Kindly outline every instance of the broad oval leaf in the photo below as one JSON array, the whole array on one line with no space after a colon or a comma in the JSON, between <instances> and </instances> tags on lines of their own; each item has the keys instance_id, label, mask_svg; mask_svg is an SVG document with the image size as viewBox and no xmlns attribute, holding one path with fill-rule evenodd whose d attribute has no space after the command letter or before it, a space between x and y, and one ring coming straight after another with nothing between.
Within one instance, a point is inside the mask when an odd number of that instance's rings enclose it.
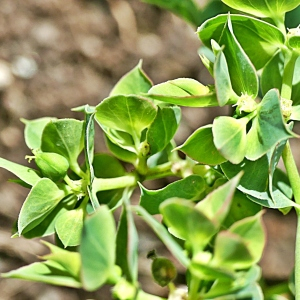
<instances>
[{"instance_id":1,"label":"broad oval leaf","mask_svg":"<svg viewBox=\"0 0 300 300\"><path fill-rule=\"evenodd\" d=\"M120 95L107 98L100 103L96 108L96 112L95 117L98 123L113 129L126 132L130 134L133 138L136 145L140 143L141 132L151 124L154 119L156 115L156 108L153 103L146 99L141 97L135 96L126 96Z\"/></svg>"},{"instance_id":2,"label":"broad oval leaf","mask_svg":"<svg viewBox=\"0 0 300 300\"><path fill-rule=\"evenodd\" d=\"M176 148L177 149L183 152L190 157L198 162L202 164L214 165L218 165L226 161L227 159L223 157L217 149L213 142L212 125L207 125L196 130L184 143L184 144Z\"/></svg>"},{"instance_id":3,"label":"broad oval leaf","mask_svg":"<svg viewBox=\"0 0 300 300\"><path fill-rule=\"evenodd\" d=\"M131 94L137 95L141 93L147 93L150 88L151 88L152 84L151 80L147 76L142 69L142 61L140 61L137 66L130 71L121 78L114 87L110 93L109 97L117 95L133 95Z\"/></svg>"},{"instance_id":4,"label":"broad oval leaf","mask_svg":"<svg viewBox=\"0 0 300 300\"><path fill-rule=\"evenodd\" d=\"M244 159L246 152L247 147L246 132L246 128L248 120L245 118L237 119L230 117L224 116L220 116L222 117L215 118L212 129L214 141L215 146L226 159L235 164L239 163Z\"/></svg>"},{"instance_id":5,"label":"broad oval leaf","mask_svg":"<svg viewBox=\"0 0 300 300\"><path fill-rule=\"evenodd\" d=\"M196 175L192 175L185 178L172 183L161 189L157 190L148 190L140 184L141 194L140 205L144 208L151 214L159 214L159 207L162 202L169 198L178 197L186 199L195 200L199 199L205 188L205 184L204 179L200 176Z\"/></svg>"},{"instance_id":6,"label":"broad oval leaf","mask_svg":"<svg viewBox=\"0 0 300 300\"><path fill-rule=\"evenodd\" d=\"M42 178L33 186L25 201L22 206L19 216L18 221L18 234L20 235L24 232L28 231L38 225L58 204L65 196L65 192L59 189L56 184L47 178Z\"/></svg>"},{"instance_id":7,"label":"broad oval leaf","mask_svg":"<svg viewBox=\"0 0 300 300\"><path fill-rule=\"evenodd\" d=\"M82 262L81 279L84 288L89 291L94 291L104 284L115 271L114 269L115 259L115 239L116 233L115 222L112 214L105 205L99 207L95 213L91 217L87 218L84 224L80 249L80 254Z\"/></svg>"},{"instance_id":8,"label":"broad oval leaf","mask_svg":"<svg viewBox=\"0 0 300 300\"><path fill-rule=\"evenodd\" d=\"M52 152L57 153L65 157L69 161L71 169L73 165L77 165L77 159L79 155L83 149L84 145L84 132L83 121L79 121L74 119L60 119L56 121L50 121L46 126L43 132L42 137L41 150L44 152Z\"/></svg>"},{"instance_id":9,"label":"broad oval leaf","mask_svg":"<svg viewBox=\"0 0 300 300\"><path fill-rule=\"evenodd\" d=\"M263 0L265 1L257 0L222 0L225 4L235 9L254 15L258 17L266 18L281 19L284 14L300 5L298 0Z\"/></svg>"},{"instance_id":10,"label":"broad oval leaf","mask_svg":"<svg viewBox=\"0 0 300 300\"><path fill-rule=\"evenodd\" d=\"M279 49L284 46L285 40L283 33L276 27L266 22L247 16L232 14L230 16L232 24L234 35L249 58L257 70L261 69L278 50ZM224 15L218 15L218 16L208 20L199 27L197 31L200 38L205 45L210 48L212 39L219 43L219 41L228 18L228 14Z\"/></svg>"}]
</instances>

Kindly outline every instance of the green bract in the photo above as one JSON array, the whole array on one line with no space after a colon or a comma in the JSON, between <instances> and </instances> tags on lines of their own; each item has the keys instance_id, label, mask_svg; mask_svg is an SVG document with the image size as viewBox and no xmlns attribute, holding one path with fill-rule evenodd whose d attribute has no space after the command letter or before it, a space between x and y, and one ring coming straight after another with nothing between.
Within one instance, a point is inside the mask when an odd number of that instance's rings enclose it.
<instances>
[{"instance_id":1,"label":"green bract","mask_svg":"<svg viewBox=\"0 0 300 300\"><path fill-rule=\"evenodd\" d=\"M141 61L118 81L108 96L95 106L83 105L72 110L84 115L83 120L46 118L23 120L25 141L33 156L26 156L30 161L34 159L36 167L31 168L0 158L0 166L19 178L13 180L29 190L17 219L13 237L37 238L55 234L56 246L45 242L51 253L41 257L41 261L1 275L7 278L18 278L94 291L107 284L113 286L112 293L115 300L167 300L143 291L139 279L139 255L145 252L155 253L143 239L136 224L140 220L144 221L168 249L172 258L155 255L148 255L153 261L150 268L156 284L169 287L169 299L207 300L216 299L300 299L300 260L297 256L289 291L287 283L267 290L258 265L264 249L265 239L262 208L277 209L286 215L293 208L300 221L300 178L288 139L300 137L293 132L294 122L300 121L300 27L287 30L284 21L285 13L299 6L299 0L233 0L222 1L232 8L245 13L212 14L212 11L227 12L228 8L219 1L212 1L200 8L195 0L144 0L150 3L169 9L198 28L197 33L203 44L199 52L202 62L213 77L212 85L205 85L193 78L177 78L153 85L143 69ZM228 107L227 114L216 116L210 123L195 129L182 145L177 145L177 131L182 121L181 107ZM98 139L96 128L98 124L106 142L107 152L96 153ZM177 287L176 276L179 264L180 274L185 275L186 288ZM299 256L299 236L298 232L295 255ZM278 166L281 158L286 170ZM160 186L150 184L159 181Z\"/></svg>"}]
</instances>

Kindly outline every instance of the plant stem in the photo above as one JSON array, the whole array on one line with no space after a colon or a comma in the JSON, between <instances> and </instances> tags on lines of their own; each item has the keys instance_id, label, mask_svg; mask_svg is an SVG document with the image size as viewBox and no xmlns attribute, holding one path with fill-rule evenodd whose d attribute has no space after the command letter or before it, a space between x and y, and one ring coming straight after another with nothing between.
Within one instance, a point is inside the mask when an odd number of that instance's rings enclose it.
<instances>
[{"instance_id":1,"label":"plant stem","mask_svg":"<svg viewBox=\"0 0 300 300\"><path fill-rule=\"evenodd\" d=\"M300 299L300 211L297 207L296 209L297 217L297 224L296 239L295 258L295 281L295 299L298 300Z\"/></svg>"},{"instance_id":2,"label":"plant stem","mask_svg":"<svg viewBox=\"0 0 300 300\"><path fill-rule=\"evenodd\" d=\"M165 163L149 169L145 178L145 180L150 180L164 178L168 176L176 175L172 172L172 170L173 162L169 162Z\"/></svg>"},{"instance_id":3,"label":"plant stem","mask_svg":"<svg viewBox=\"0 0 300 300\"><path fill-rule=\"evenodd\" d=\"M135 186L137 183L137 178L135 174L129 174L124 176L112 178L94 178L93 184L93 188L94 192L109 190L123 188L131 186Z\"/></svg>"},{"instance_id":4,"label":"plant stem","mask_svg":"<svg viewBox=\"0 0 300 300\"><path fill-rule=\"evenodd\" d=\"M194 300L198 299L198 292L200 281L200 279L199 279L194 276L193 277L192 275L191 280L188 293L188 300Z\"/></svg>"}]
</instances>

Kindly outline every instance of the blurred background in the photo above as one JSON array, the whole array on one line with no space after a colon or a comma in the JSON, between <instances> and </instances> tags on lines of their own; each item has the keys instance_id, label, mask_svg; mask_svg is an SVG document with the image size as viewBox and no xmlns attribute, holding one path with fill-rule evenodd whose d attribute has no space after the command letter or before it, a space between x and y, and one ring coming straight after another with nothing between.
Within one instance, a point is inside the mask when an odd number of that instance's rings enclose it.
<instances>
[{"instance_id":1,"label":"blurred background","mask_svg":"<svg viewBox=\"0 0 300 300\"><path fill-rule=\"evenodd\" d=\"M31 153L25 145L23 137L24 126L19 118L32 119L46 116L83 118L80 114L72 112L71 108L85 104L96 105L106 96L120 77L133 68L142 58L143 68L155 84L179 77L192 77L207 85L213 82L200 60L197 51L201 44L195 33L196 29L171 13L137 0L46 0L1 0L0 11L0 157L26 165L25 156ZM46 249L37 240L11 239L11 228L18 215L21 206L27 194L27 190L14 184L7 182L11 174L1 169L0 174L0 272L5 272L36 261L38 255L42 255ZM294 261L295 220L293 212L284 217L279 212L269 211L265 215L265 222L268 234L268 242L262 262L263 273L268 282L275 282L287 279L292 269ZM33 299L41 300L111 299L109 292L110 287L105 287L93 294L78 290L50 286L42 284L9 279L0 279L0 300ZM182 143L197 127L209 123L217 115L228 113L228 108L218 109L183 108L183 123L176 137L177 142ZM166 291L151 281L150 264L143 255L140 262L141 281L145 290L164 297ZM141 224L140 252L162 247L145 225ZM97 136L96 151L106 151L100 132ZM214 15L214 9L208 11L206 17ZM199 7L203 7L206 1L198 1ZM217 0L217 8L221 2Z\"/></svg>"}]
</instances>

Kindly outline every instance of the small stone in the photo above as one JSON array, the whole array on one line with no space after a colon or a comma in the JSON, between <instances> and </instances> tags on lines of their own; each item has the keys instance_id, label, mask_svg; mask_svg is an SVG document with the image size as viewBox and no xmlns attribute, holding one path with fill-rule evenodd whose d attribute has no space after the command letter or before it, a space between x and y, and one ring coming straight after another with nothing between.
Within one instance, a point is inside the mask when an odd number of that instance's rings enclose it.
<instances>
[{"instance_id":1,"label":"small stone","mask_svg":"<svg viewBox=\"0 0 300 300\"><path fill-rule=\"evenodd\" d=\"M2 60L0 60L0 91L2 91L9 87L12 84L13 80L13 76L10 67L8 63Z\"/></svg>"}]
</instances>

